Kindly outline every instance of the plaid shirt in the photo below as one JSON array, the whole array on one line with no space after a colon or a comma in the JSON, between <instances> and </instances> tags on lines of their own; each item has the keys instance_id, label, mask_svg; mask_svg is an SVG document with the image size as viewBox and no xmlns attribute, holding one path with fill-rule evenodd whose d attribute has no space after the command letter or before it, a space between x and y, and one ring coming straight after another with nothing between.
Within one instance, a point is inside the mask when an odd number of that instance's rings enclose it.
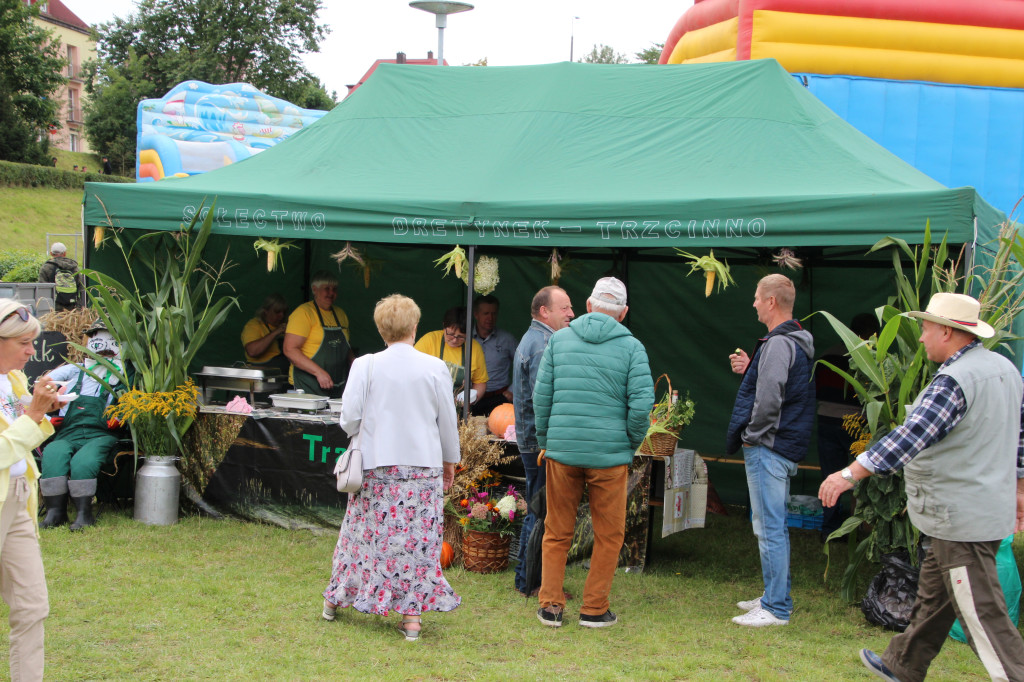
<instances>
[{"instance_id":1,"label":"plaid shirt","mask_svg":"<svg viewBox=\"0 0 1024 682\"><path fill-rule=\"evenodd\" d=\"M871 448L857 457L856 461L874 474L889 474L902 468L923 450L940 441L962 420L966 411L966 400L962 390L955 380L947 375L938 375L924 390L920 404L906 419L904 424L888 433ZM1017 461L1017 478L1024 478L1024 401L1021 410L1021 431L1018 442ZM940 366L940 370L955 362L968 350L980 344L979 340L974 340L954 354Z\"/></svg>"}]
</instances>

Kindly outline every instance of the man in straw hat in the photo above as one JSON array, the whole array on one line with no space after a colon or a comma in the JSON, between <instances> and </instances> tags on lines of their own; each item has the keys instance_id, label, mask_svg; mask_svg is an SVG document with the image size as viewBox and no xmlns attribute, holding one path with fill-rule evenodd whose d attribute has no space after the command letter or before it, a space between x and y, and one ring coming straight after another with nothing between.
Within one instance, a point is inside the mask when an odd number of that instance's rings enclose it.
<instances>
[{"instance_id":1,"label":"man in straw hat","mask_svg":"<svg viewBox=\"0 0 1024 682\"><path fill-rule=\"evenodd\" d=\"M886 475L903 468L911 521L926 537L921 545L927 550L920 572L917 599L906 631L893 637L882 656L864 648L859 654L864 664L881 679L914 682L924 679L932 659L937 655L955 620L959 618L969 643L993 680L1024 680L1024 642L1009 617L996 569L995 555L1003 538L1024 527L1024 457L1021 438L1022 397L1024 390L1020 374L1010 361L984 348L978 338L991 338L995 330L979 318L980 303L970 296L940 292L931 298L926 311L907 314L922 320L920 340L930 361L941 363L931 383L918 396L903 423L862 454L849 467L826 478L818 494L825 505L832 505L840 494L868 475Z\"/></svg>"}]
</instances>

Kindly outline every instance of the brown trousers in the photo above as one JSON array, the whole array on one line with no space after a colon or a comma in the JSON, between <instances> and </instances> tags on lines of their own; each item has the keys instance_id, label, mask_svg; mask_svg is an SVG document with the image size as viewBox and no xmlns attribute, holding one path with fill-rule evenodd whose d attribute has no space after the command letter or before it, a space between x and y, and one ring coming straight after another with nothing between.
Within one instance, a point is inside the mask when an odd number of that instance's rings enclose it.
<instances>
[{"instance_id":1,"label":"brown trousers","mask_svg":"<svg viewBox=\"0 0 1024 682\"><path fill-rule=\"evenodd\" d=\"M49 612L48 595L35 525L27 510L29 483L25 477L16 477L11 479L7 497L0 510L0 595L9 607L10 647L10 672L12 682L42 681L44 666L44 621Z\"/></svg>"},{"instance_id":2,"label":"brown trousers","mask_svg":"<svg viewBox=\"0 0 1024 682\"><path fill-rule=\"evenodd\" d=\"M1024 682L1024 642L1009 617L996 569L995 556L1001 542L960 542L933 539L921 567L917 600L912 611L910 624L905 632L893 637L882 657L885 664L902 682L917 682L925 679L928 667L943 645L955 620L959 618L968 643L978 656L993 681Z\"/></svg>"},{"instance_id":3,"label":"brown trousers","mask_svg":"<svg viewBox=\"0 0 1024 682\"><path fill-rule=\"evenodd\" d=\"M573 537L578 507L585 487L589 495L589 503L594 535L594 543L589 570L584 589L581 614L600 615L608 610L610 589L624 540L628 471L626 464L601 470L567 466L551 459L545 459L547 512L543 542L542 583L538 597L541 607L565 605L563 586L567 556Z\"/></svg>"}]
</instances>

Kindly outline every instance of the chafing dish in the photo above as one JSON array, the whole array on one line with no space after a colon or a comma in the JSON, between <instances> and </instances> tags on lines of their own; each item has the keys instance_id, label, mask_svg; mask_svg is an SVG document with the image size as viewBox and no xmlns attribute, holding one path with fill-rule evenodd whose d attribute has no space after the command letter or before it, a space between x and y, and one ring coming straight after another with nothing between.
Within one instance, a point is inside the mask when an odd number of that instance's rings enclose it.
<instances>
[{"instance_id":1,"label":"chafing dish","mask_svg":"<svg viewBox=\"0 0 1024 682\"><path fill-rule=\"evenodd\" d=\"M309 395L294 393L284 393L280 394L272 394L269 397L274 407L287 409L291 409L309 411L317 411L326 408L328 404L328 398L324 396Z\"/></svg>"},{"instance_id":2,"label":"chafing dish","mask_svg":"<svg viewBox=\"0 0 1024 682\"><path fill-rule=\"evenodd\" d=\"M219 389L231 391L248 392L250 403L255 405L255 393L270 393L283 390L287 385L286 377L276 370L269 368L204 366L201 372L194 373L203 392L204 402L209 403L213 390Z\"/></svg>"},{"instance_id":3,"label":"chafing dish","mask_svg":"<svg viewBox=\"0 0 1024 682\"><path fill-rule=\"evenodd\" d=\"M342 398L337 398L335 399L328 399L328 406L331 412L340 413L342 409Z\"/></svg>"}]
</instances>

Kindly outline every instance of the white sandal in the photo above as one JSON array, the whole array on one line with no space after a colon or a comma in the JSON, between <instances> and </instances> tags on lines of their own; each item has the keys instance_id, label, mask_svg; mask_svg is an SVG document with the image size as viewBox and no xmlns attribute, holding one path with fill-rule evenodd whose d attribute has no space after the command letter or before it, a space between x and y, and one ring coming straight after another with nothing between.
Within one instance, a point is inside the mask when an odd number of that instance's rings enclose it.
<instances>
[{"instance_id":1,"label":"white sandal","mask_svg":"<svg viewBox=\"0 0 1024 682\"><path fill-rule=\"evenodd\" d=\"M411 624L417 624L421 625L421 620L419 616L403 616L402 623L403 627L399 630L404 634L406 641L417 641L420 634L420 629L415 629L415 630L404 627L405 626Z\"/></svg>"},{"instance_id":2,"label":"white sandal","mask_svg":"<svg viewBox=\"0 0 1024 682\"><path fill-rule=\"evenodd\" d=\"M323 605L322 618L327 621L334 621L336 617L336 606L331 604L330 602L325 599Z\"/></svg>"}]
</instances>

